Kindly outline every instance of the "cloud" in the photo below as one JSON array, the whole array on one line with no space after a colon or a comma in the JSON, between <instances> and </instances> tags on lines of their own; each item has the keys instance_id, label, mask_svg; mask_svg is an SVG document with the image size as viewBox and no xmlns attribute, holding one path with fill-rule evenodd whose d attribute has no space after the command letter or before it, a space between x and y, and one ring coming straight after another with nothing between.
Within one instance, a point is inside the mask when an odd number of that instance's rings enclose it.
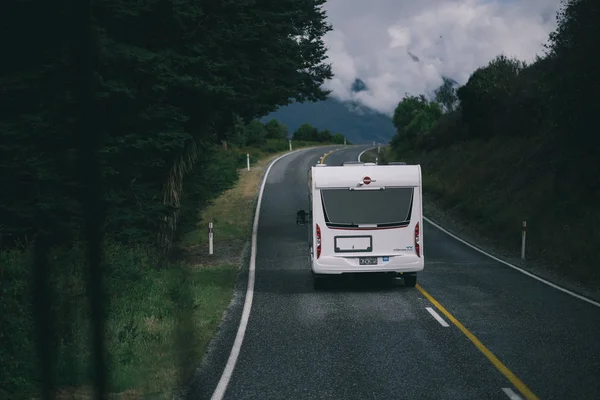
<instances>
[{"instance_id":1,"label":"cloud","mask_svg":"<svg viewBox=\"0 0 600 400\"><path fill-rule=\"evenodd\" d=\"M525 1L505 0L424 0L415 1L403 0L329 0L325 6L329 19L335 29L325 37L329 59L333 66L334 78L326 84L334 96L343 100L354 100L380 111L390 114L404 94L431 94L442 82L442 75L449 76L463 85L475 69L486 64L500 53L526 61L532 61L537 54L541 55L549 34L555 27L555 16L560 3L555 0L529 0ZM350 90L355 78L362 78L369 90L355 93Z\"/></svg>"}]
</instances>

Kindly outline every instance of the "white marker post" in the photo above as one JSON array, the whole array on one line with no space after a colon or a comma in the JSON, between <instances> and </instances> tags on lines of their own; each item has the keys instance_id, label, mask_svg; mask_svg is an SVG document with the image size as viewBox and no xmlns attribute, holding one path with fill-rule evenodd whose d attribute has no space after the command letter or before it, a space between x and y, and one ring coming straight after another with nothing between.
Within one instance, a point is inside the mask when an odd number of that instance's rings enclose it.
<instances>
[{"instance_id":1,"label":"white marker post","mask_svg":"<svg viewBox=\"0 0 600 400\"><path fill-rule=\"evenodd\" d=\"M209 222L209 255L213 255L214 251L213 234L213 223L211 222Z\"/></svg>"},{"instance_id":2,"label":"white marker post","mask_svg":"<svg viewBox=\"0 0 600 400\"><path fill-rule=\"evenodd\" d=\"M250 157L248 152L247 155L247 170L250 171Z\"/></svg>"},{"instance_id":3,"label":"white marker post","mask_svg":"<svg viewBox=\"0 0 600 400\"><path fill-rule=\"evenodd\" d=\"M289 143L289 150L291 153L292 149L292 142L290 138Z\"/></svg>"},{"instance_id":4,"label":"white marker post","mask_svg":"<svg viewBox=\"0 0 600 400\"><path fill-rule=\"evenodd\" d=\"M527 225L526 221L523 221L522 224L522 235L521 258L524 262L525 259L526 241L526 229Z\"/></svg>"},{"instance_id":5,"label":"white marker post","mask_svg":"<svg viewBox=\"0 0 600 400\"><path fill-rule=\"evenodd\" d=\"M378 162L378 157L376 157L375 159L375 163L377 166Z\"/></svg>"},{"instance_id":6,"label":"white marker post","mask_svg":"<svg viewBox=\"0 0 600 400\"><path fill-rule=\"evenodd\" d=\"M344 145L346 148L346 142L347 144L346 138L344 138Z\"/></svg>"}]
</instances>

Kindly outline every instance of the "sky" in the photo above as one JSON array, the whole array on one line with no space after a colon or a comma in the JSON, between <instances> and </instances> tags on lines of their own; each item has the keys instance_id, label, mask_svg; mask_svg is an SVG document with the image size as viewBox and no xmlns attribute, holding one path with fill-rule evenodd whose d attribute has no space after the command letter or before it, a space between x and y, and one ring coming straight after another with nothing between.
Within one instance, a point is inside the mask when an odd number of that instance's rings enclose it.
<instances>
[{"instance_id":1,"label":"sky","mask_svg":"<svg viewBox=\"0 0 600 400\"><path fill-rule=\"evenodd\" d=\"M460 84L465 84L471 73L479 67L484 66L496 56L502 54L525 61L534 61L536 55L543 55L543 44L547 42L549 33L556 28L556 13L560 6L560 0L328 0L324 8L333 29L324 39L335 78L326 83L325 87L333 91L332 96L342 100L355 100L378 111L391 114L405 93L430 95L442 82L442 76L452 77ZM353 94L350 89L356 77L366 82L368 90Z\"/></svg>"}]
</instances>

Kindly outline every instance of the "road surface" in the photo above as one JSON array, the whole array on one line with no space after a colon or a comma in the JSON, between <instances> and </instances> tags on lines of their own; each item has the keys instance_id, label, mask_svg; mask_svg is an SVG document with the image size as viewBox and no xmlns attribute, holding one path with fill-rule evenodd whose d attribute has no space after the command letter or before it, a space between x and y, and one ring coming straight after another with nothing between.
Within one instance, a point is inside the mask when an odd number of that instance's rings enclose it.
<instances>
[{"instance_id":1,"label":"road surface","mask_svg":"<svg viewBox=\"0 0 600 400\"><path fill-rule=\"evenodd\" d=\"M375 282L337 281L328 290L314 292L308 264L306 227L295 225L296 210L307 209L307 170L323 156L323 148L292 153L274 164L266 181L258 226L253 300L242 344L230 377L213 398L244 399L505 399L511 398L570 399L600 399L600 308L564 293L508 267L474 250L425 222L423 233L426 266L418 278L419 288L384 285ZM240 322L246 293L247 272L239 282L236 298L193 383L189 398L210 399L228 362ZM324 163L338 165L347 160L355 160L366 147L350 146L329 154Z\"/></svg>"}]
</instances>

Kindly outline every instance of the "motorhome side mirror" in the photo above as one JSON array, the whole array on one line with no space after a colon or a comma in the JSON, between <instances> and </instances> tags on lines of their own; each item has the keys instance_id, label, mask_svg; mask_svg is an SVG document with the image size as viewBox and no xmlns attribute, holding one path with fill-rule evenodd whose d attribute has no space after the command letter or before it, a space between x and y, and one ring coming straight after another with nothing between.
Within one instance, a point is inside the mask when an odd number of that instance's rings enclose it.
<instances>
[{"instance_id":1,"label":"motorhome side mirror","mask_svg":"<svg viewBox=\"0 0 600 400\"><path fill-rule=\"evenodd\" d=\"M306 220L306 211L302 210L300 210L297 212L296 223L298 225L305 225L307 221Z\"/></svg>"}]
</instances>

